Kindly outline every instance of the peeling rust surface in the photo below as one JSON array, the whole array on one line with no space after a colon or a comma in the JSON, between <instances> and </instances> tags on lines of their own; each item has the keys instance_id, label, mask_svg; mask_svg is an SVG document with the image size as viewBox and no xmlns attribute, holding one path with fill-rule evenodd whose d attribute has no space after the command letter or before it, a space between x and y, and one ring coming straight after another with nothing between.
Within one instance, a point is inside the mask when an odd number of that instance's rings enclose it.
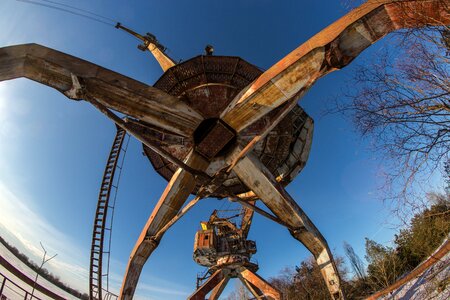
<instances>
[{"instance_id":1,"label":"peeling rust surface","mask_svg":"<svg viewBox=\"0 0 450 300\"><path fill-rule=\"evenodd\" d=\"M205 300L206 295L210 292L226 278L227 274L226 274L221 270L217 270L216 272L212 274L210 278L200 287L190 296L189 295L188 300Z\"/></svg>"},{"instance_id":2,"label":"peeling rust surface","mask_svg":"<svg viewBox=\"0 0 450 300\"><path fill-rule=\"evenodd\" d=\"M203 155L208 159L214 158L219 152L223 150L225 146L229 144L235 138L235 134L233 130L228 126L221 121L217 119L212 126L212 127L208 129L206 133L195 147L196 151Z\"/></svg>"},{"instance_id":3,"label":"peeling rust surface","mask_svg":"<svg viewBox=\"0 0 450 300\"><path fill-rule=\"evenodd\" d=\"M240 178L258 197L281 221L289 226L292 236L304 244L317 260L329 289L332 294L340 292L340 279L331 254L325 239L320 232L306 214L297 203L284 188L275 178L271 172L254 156L250 154L241 160L239 162L234 169Z\"/></svg>"},{"instance_id":4,"label":"peeling rust surface","mask_svg":"<svg viewBox=\"0 0 450 300\"><path fill-rule=\"evenodd\" d=\"M252 293L257 299L259 298L273 300L279 300L283 299L282 297L282 293L258 275L255 273L247 269L242 269L240 272L239 277L243 283Z\"/></svg>"}]
</instances>

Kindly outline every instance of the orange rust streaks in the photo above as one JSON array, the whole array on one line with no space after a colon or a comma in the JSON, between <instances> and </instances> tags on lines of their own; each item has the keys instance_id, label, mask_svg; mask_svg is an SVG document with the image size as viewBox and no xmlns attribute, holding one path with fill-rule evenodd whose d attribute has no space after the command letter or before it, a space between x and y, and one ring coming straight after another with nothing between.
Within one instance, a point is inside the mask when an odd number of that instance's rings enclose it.
<instances>
[{"instance_id":1,"label":"orange rust streaks","mask_svg":"<svg viewBox=\"0 0 450 300\"><path fill-rule=\"evenodd\" d=\"M260 276L246 268L242 268L239 273L239 277L241 280L249 289L254 295L256 297L259 299L260 296L263 296L265 300L265 298L276 300L282 300L282 293L278 290L272 286L262 278Z\"/></svg>"},{"instance_id":2,"label":"orange rust streaks","mask_svg":"<svg viewBox=\"0 0 450 300\"><path fill-rule=\"evenodd\" d=\"M206 295L218 285L222 283L222 282L227 276L227 275L224 271L219 269L214 273L213 273L209 279L190 296L189 295L188 300L205 300Z\"/></svg>"},{"instance_id":3,"label":"orange rust streaks","mask_svg":"<svg viewBox=\"0 0 450 300\"><path fill-rule=\"evenodd\" d=\"M219 283L211 292L209 296L208 300L218 300L223 291L230 279L230 277L229 276L225 276Z\"/></svg>"}]
</instances>

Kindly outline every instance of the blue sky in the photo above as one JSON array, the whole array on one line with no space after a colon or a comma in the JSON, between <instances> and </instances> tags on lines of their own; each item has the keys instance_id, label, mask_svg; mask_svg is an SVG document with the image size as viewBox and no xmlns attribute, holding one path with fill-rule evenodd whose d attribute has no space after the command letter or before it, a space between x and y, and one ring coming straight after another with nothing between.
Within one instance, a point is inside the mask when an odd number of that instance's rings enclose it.
<instances>
[{"instance_id":1,"label":"blue sky","mask_svg":"<svg viewBox=\"0 0 450 300\"><path fill-rule=\"evenodd\" d=\"M52 89L24 79L0 83L0 233L23 251L39 259L39 241L46 245L50 253L59 253L47 268L75 287L87 292L87 285L91 231L98 191L104 166L115 131L115 126L88 103L71 101ZM78 0L75 6L93 11L117 20L141 33L152 32L167 47L172 58L185 60L202 53L206 44L214 45L216 55L240 56L264 70L347 11L338 1L273 1L265 0L225 1L96 1ZM349 123L340 116L321 117L324 105L345 88L352 88L350 78L353 67L349 66L320 80L300 103L315 120L315 129L311 154L306 168L287 189L312 219L327 239L331 248L339 255L343 255L342 242L348 241L360 255L364 255L364 236L384 243L392 240L393 232L388 226L389 214L375 195L381 159L367 149L370 141L361 140ZM136 49L137 40L111 27L68 14L11 0L1 0L0 5L0 47L33 42L88 60L151 85L163 73L151 56ZM207 199L203 201L169 231L145 267L136 296L140 299L183 299L194 290L196 274L204 270L192 261L193 238L200 221L207 219L214 208L230 206L226 200ZM142 228L166 184L156 173L143 155L140 143L131 139L120 187L114 227L111 282L114 291L118 291L129 255ZM255 257L260 265L260 274L264 277L276 276L285 266L293 266L310 255L305 248L291 237L285 228L256 215L249 237L257 241L258 251ZM364 53L355 63L361 63L389 44L382 41Z\"/></svg>"}]
</instances>

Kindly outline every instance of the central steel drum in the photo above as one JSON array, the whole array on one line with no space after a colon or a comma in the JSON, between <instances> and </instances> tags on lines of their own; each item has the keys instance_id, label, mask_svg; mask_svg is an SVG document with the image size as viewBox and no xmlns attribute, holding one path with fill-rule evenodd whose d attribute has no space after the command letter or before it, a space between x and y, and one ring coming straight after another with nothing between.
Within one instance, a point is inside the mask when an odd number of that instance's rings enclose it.
<instances>
[{"instance_id":1,"label":"central steel drum","mask_svg":"<svg viewBox=\"0 0 450 300\"><path fill-rule=\"evenodd\" d=\"M226 108L239 92L261 75L262 71L255 66L238 57L201 55L169 68L153 86L177 97L202 115L205 119L195 131L193 136L189 138L163 131L143 122L132 122L133 126L178 159L183 160L193 147L201 154L212 162L211 166L206 172L214 176L214 161L219 165L227 151L236 143L246 145L256 134L258 128L265 126L270 122L271 117L277 113L277 109L257 121L237 136L232 129L219 119L221 113ZM290 183L305 165L308 157L312 139L313 127L313 121L298 104L284 118L265 138L258 142L253 151L261 161L284 186ZM177 169L175 165L144 145L144 152L157 172L168 181ZM229 196L228 191L237 194L248 192L247 188L232 171L221 187L210 196L220 198ZM197 185L194 194L199 189Z\"/></svg>"}]
</instances>

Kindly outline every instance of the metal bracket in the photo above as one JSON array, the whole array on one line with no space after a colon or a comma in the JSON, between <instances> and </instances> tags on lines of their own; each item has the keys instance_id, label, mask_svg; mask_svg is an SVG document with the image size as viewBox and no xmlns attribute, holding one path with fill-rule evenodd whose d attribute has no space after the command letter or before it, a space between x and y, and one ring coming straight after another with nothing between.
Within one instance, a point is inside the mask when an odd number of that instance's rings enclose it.
<instances>
[{"instance_id":1,"label":"metal bracket","mask_svg":"<svg viewBox=\"0 0 450 300\"><path fill-rule=\"evenodd\" d=\"M145 236L144 241L151 244L155 247L157 247L158 246L160 241L154 236Z\"/></svg>"},{"instance_id":2,"label":"metal bracket","mask_svg":"<svg viewBox=\"0 0 450 300\"><path fill-rule=\"evenodd\" d=\"M72 86L68 91L63 92L64 95L73 100L75 100L79 101L84 99L86 94L85 91L85 85L83 80L84 79L79 77L72 73L71 72Z\"/></svg>"}]
</instances>

